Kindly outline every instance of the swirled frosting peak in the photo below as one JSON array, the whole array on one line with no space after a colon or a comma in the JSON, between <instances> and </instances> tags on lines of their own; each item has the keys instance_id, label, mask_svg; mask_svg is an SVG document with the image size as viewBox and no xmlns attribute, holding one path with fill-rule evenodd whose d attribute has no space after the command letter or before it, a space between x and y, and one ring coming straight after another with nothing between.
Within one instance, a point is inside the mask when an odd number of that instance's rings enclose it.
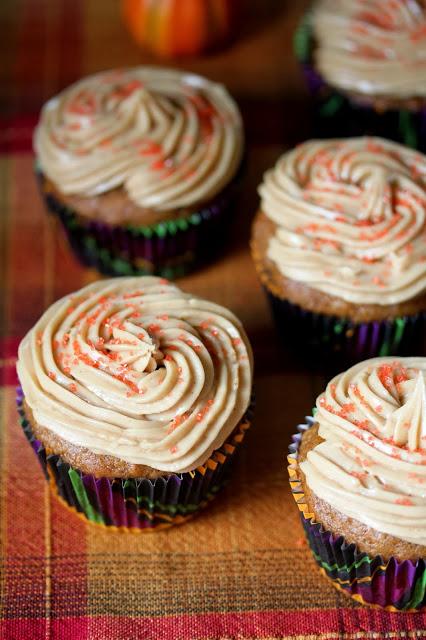
<instances>
[{"instance_id":1,"label":"swirled frosting peak","mask_svg":"<svg viewBox=\"0 0 426 640\"><path fill-rule=\"evenodd\" d=\"M207 201L219 192L233 177L241 160L243 141L242 124L237 106L223 86L201 77L176 70L138 67L105 72L80 80L45 104L34 138L34 146L43 171L64 194L91 196L122 186L132 201L141 208L164 211L187 207Z\"/></svg>"},{"instance_id":2,"label":"swirled frosting peak","mask_svg":"<svg viewBox=\"0 0 426 640\"><path fill-rule=\"evenodd\" d=\"M404 397L400 398L397 396L397 402L400 401L401 405L392 413L387 416L385 427L385 434L399 446L403 445L413 452L423 448L426 440L426 393L424 375L419 371L415 380L411 381L409 390L411 394L407 394L407 389L404 390L408 398L404 403ZM389 376L393 373L390 369Z\"/></svg>"},{"instance_id":3,"label":"swirled frosting peak","mask_svg":"<svg viewBox=\"0 0 426 640\"><path fill-rule=\"evenodd\" d=\"M423 0L318 0L313 13L313 27L316 42L315 59L317 67L325 79L333 86L346 90L372 96L387 96L395 98L426 97L426 8Z\"/></svg>"},{"instance_id":4,"label":"swirled frosting peak","mask_svg":"<svg viewBox=\"0 0 426 640\"><path fill-rule=\"evenodd\" d=\"M337 510L379 531L416 544L426 545L426 358L378 358L362 362L336 377L329 383L325 392L318 397L316 418L323 441L309 452L301 468L313 493L327 502Z\"/></svg>"},{"instance_id":5,"label":"swirled frosting peak","mask_svg":"<svg viewBox=\"0 0 426 640\"><path fill-rule=\"evenodd\" d=\"M260 189L262 211L276 224L276 230L269 242L268 255L284 276L351 303L387 305L403 302L423 293L426 288L426 156L384 139L364 137L341 140L315 140L304 143L281 157L274 168L266 173Z\"/></svg>"},{"instance_id":6,"label":"swirled frosting peak","mask_svg":"<svg viewBox=\"0 0 426 640\"><path fill-rule=\"evenodd\" d=\"M24 339L19 348L18 373L25 397L37 424L53 432L68 442L100 454L115 456L130 463L146 465L165 472L181 472L191 470L206 461L213 450L222 445L241 419L249 404L252 384L252 357L249 343L241 324L231 312L217 305L184 293L170 282L154 277L140 277L99 281L60 300L51 306Z\"/></svg>"}]
</instances>

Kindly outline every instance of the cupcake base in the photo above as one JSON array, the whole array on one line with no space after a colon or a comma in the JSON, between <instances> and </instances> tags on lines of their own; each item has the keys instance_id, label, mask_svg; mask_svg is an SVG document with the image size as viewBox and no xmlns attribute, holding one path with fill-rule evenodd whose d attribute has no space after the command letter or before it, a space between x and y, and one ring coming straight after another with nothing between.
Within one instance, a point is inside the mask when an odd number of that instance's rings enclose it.
<instances>
[{"instance_id":1,"label":"cupcake base","mask_svg":"<svg viewBox=\"0 0 426 640\"><path fill-rule=\"evenodd\" d=\"M211 202L198 211L187 216L150 225L133 225L113 226L98 220L94 221L84 219L60 201L57 196L49 191L45 177L37 167L36 174L47 209L60 221L74 254L83 265L95 268L102 274L116 276L141 275L158 275L168 279L174 279L182 276L212 259L218 248L223 245L223 237L231 221L243 168L240 169L235 179Z\"/></svg>"},{"instance_id":2,"label":"cupcake base","mask_svg":"<svg viewBox=\"0 0 426 640\"><path fill-rule=\"evenodd\" d=\"M314 354L337 362L348 363L377 356L408 355L418 351L419 346L423 343L426 321L426 313L421 313L411 316L403 316L387 320L357 323L348 319L311 312L306 310L295 304L274 295L266 289L269 301L279 332L286 344L292 344L310 357Z\"/></svg>"},{"instance_id":3,"label":"cupcake base","mask_svg":"<svg viewBox=\"0 0 426 640\"><path fill-rule=\"evenodd\" d=\"M315 421L308 417L306 423L298 426L298 432L294 435L289 449L288 468L290 483L293 495L300 512L301 519L308 542L321 572L331 580L334 586L357 601L367 605L379 607L391 611L421 611L426 609L426 561L423 559L398 561L394 556L387 560L379 555L373 557L359 550L356 545L347 543L343 536L336 536L322 527L321 523L315 521L315 515L309 512L309 508L305 501L298 464L298 453L303 434Z\"/></svg>"},{"instance_id":4,"label":"cupcake base","mask_svg":"<svg viewBox=\"0 0 426 640\"><path fill-rule=\"evenodd\" d=\"M309 360L309 364L331 365L332 368L377 356L408 355L420 355L425 351L426 301L425 295L399 304L385 305L354 304L315 289L308 284L285 277L274 262L268 256L269 241L276 234L276 225L260 210L253 223L251 241L251 254L257 273L265 291L273 314L278 334L284 346Z\"/></svg>"},{"instance_id":5,"label":"cupcake base","mask_svg":"<svg viewBox=\"0 0 426 640\"><path fill-rule=\"evenodd\" d=\"M310 14L308 11L295 33L294 46L295 54L301 64L307 87L314 100L311 138L333 138L372 135L390 139L426 153L426 101L416 107L407 100L407 107L395 108L390 101L388 106L383 100L360 97L355 98L330 86L315 68L313 58L314 41L312 31Z\"/></svg>"},{"instance_id":6,"label":"cupcake base","mask_svg":"<svg viewBox=\"0 0 426 640\"><path fill-rule=\"evenodd\" d=\"M387 138L424 152L426 151L426 105L418 109L384 108L367 99L362 101L357 101L330 87L314 69L310 64L303 64L303 72L309 89L316 102L312 116L312 122L313 126L312 137L319 138L355 137L369 135Z\"/></svg>"},{"instance_id":7,"label":"cupcake base","mask_svg":"<svg viewBox=\"0 0 426 640\"><path fill-rule=\"evenodd\" d=\"M251 408L225 443L209 457L206 463L191 472L165 475L152 480L141 478L98 478L91 474L85 474L72 467L58 456L47 451L41 442L35 437L25 414L23 403L24 397L20 387L17 391L17 406L21 425L28 440L36 454L47 479L53 490L67 506L93 523L133 531L147 531L183 523L205 507L217 494L227 482L233 458L250 425Z\"/></svg>"}]
</instances>

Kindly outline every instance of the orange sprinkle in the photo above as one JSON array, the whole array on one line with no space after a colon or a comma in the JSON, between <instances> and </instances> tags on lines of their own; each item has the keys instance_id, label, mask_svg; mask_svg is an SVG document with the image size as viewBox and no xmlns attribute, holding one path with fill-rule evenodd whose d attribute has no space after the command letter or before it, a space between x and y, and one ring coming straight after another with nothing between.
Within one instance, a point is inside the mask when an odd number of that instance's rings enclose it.
<instances>
[{"instance_id":1,"label":"orange sprinkle","mask_svg":"<svg viewBox=\"0 0 426 640\"><path fill-rule=\"evenodd\" d=\"M426 26L422 25L417 29L413 31L410 35L410 39L414 42L416 42L426 37Z\"/></svg>"},{"instance_id":2,"label":"orange sprinkle","mask_svg":"<svg viewBox=\"0 0 426 640\"><path fill-rule=\"evenodd\" d=\"M409 473L408 476L409 479L419 484L424 484L426 481L426 479L422 476L416 473Z\"/></svg>"},{"instance_id":3,"label":"orange sprinkle","mask_svg":"<svg viewBox=\"0 0 426 640\"><path fill-rule=\"evenodd\" d=\"M363 480L364 480L368 477L368 473L364 471L365 472L360 472L352 471L351 470L350 475L362 481Z\"/></svg>"},{"instance_id":4,"label":"orange sprinkle","mask_svg":"<svg viewBox=\"0 0 426 640\"><path fill-rule=\"evenodd\" d=\"M413 501L406 497L401 497L403 498L399 498L395 499L394 503L400 505L408 506L412 506L414 505Z\"/></svg>"},{"instance_id":5,"label":"orange sprinkle","mask_svg":"<svg viewBox=\"0 0 426 640\"><path fill-rule=\"evenodd\" d=\"M342 413L351 413L355 411L355 405L352 403L346 403L342 405L341 409Z\"/></svg>"}]
</instances>

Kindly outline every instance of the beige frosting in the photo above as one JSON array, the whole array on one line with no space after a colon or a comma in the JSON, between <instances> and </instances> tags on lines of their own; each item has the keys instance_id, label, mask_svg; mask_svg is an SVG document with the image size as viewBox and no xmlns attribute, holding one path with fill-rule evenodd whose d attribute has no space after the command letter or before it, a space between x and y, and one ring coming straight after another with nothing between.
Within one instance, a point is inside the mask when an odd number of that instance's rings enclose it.
<instances>
[{"instance_id":1,"label":"beige frosting","mask_svg":"<svg viewBox=\"0 0 426 640\"><path fill-rule=\"evenodd\" d=\"M100 194L117 187L123 187L132 201L141 207L156 210L168 210L185 207L208 200L220 191L234 176L241 161L243 145L242 123L237 106L224 87L201 77L176 70L145 67L104 72L79 81L52 99L44 106L34 138L34 147L43 170L62 193L89 196Z\"/></svg>"},{"instance_id":2,"label":"beige frosting","mask_svg":"<svg viewBox=\"0 0 426 640\"><path fill-rule=\"evenodd\" d=\"M328 83L338 88L371 96L388 96L401 98L426 96L426 8L417 0L318 0L312 16L313 29L317 45L315 51L315 60L316 66Z\"/></svg>"},{"instance_id":3,"label":"beige frosting","mask_svg":"<svg viewBox=\"0 0 426 640\"><path fill-rule=\"evenodd\" d=\"M405 301L423 293L426 287L426 235L425 222L426 200L426 156L397 144L378 138L355 138L343 140L308 141L282 156L274 168L268 171L259 190L262 199L261 209L278 226L269 243L268 256L285 276L352 303L388 305Z\"/></svg>"},{"instance_id":4,"label":"beige frosting","mask_svg":"<svg viewBox=\"0 0 426 640\"><path fill-rule=\"evenodd\" d=\"M323 442L309 452L306 460L300 466L313 493L339 511L377 530L416 544L426 545L426 358L376 358L359 363L344 373L337 376L329 383L325 392L318 397L316 419Z\"/></svg>"},{"instance_id":5,"label":"beige frosting","mask_svg":"<svg viewBox=\"0 0 426 640\"><path fill-rule=\"evenodd\" d=\"M147 465L168 472L190 471L205 462L213 450L221 446L243 416L249 404L252 384L252 355L247 337L239 321L231 312L220 306L185 293L167 281L154 277L136 277L99 281L58 301L49 308L20 344L17 371L26 399L37 423L73 444L88 448L96 453L115 456L130 463Z\"/></svg>"}]
</instances>

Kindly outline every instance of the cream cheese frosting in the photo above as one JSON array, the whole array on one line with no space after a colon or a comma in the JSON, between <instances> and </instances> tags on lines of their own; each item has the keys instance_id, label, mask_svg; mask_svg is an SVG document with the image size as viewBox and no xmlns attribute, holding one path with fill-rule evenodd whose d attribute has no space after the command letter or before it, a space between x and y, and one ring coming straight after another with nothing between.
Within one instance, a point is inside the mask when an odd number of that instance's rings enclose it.
<instances>
[{"instance_id":1,"label":"cream cheese frosting","mask_svg":"<svg viewBox=\"0 0 426 640\"><path fill-rule=\"evenodd\" d=\"M187 294L164 279L149 276L98 281L59 300L48 309L20 343L17 368L24 395L36 423L75 445L87 448L98 454L115 456L130 463L146 465L165 472L183 472L192 470L206 461L213 450L221 446L243 416L249 405L252 385L252 353L247 337L238 319L228 310L218 305Z\"/></svg>"},{"instance_id":2,"label":"cream cheese frosting","mask_svg":"<svg viewBox=\"0 0 426 640\"><path fill-rule=\"evenodd\" d=\"M273 169L267 172L259 189L262 210L276 225L275 234L270 238L267 254L284 276L351 303L387 305L400 303L424 293L426 288L426 156L385 139L363 137L340 140L314 140L303 143L280 158Z\"/></svg>"},{"instance_id":3,"label":"cream cheese frosting","mask_svg":"<svg viewBox=\"0 0 426 640\"><path fill-rule=\"evenodd\" d=\"M109 71L85 78L69 87L45 104L34 137L34 148L43 171L63 194L89 196L101 194L122 186L132 202L145 209L165 211L187 207L210 200L234 177L242 158L243 134L241 118L236 104L223 86L199 76L175 70L150 67L138 67Z\"/></svg>"},{"instance_id":4,"label":"cream cheese frosting","mask_svg":"<svg viewBox=\"0 0 426 640\"><path fill-rule=\"evenodd\" d=\"M340 512L361 522L376 530L415 544L426 545L426 358L378 358L361 362L332 380L316 402L317 412L315 418L319 428L319 435L325 440L308 452L307 457L300 467L312 492Z\"/></svg>"},{"instance_id":5,"label":"cream cheese frosting","mask_svg":"<svg viewBox=\"0 0 426 640\"><path fill-rule=\"evenodd\" d=\"M313 31L316 43L314 55L316 67L329 84L343 90L352 91L370 96L387 96L401 98L426 97L426 9L424 3L417 0L321 0L315 6L312 17Z\"/></svg>"}]
</instances>

